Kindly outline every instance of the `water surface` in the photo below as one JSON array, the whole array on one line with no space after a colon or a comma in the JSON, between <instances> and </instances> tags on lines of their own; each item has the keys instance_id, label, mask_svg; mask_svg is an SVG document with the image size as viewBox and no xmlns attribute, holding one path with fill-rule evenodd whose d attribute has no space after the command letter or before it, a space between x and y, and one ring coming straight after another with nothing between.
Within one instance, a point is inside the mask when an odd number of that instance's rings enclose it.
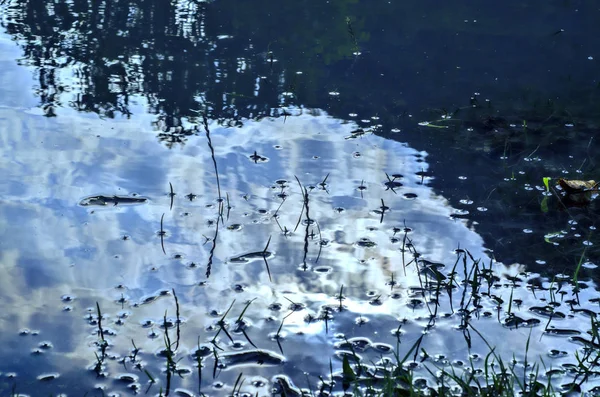
<instances>
[{"instance_id":1,"label":"water surface","mask_svg":"<svg viewBox=\"0 0 600 397\"><path fill-rule=\"evenodd\" d=\"M423 336L414 364L416 376L428 386L437 386L426 368L462 371L471 359L478 370L491 349L478 334L464 332L466 318L507 361L514 356L516 368L525 373L526 362L543 358L547 370L560 369L554 385L568 384L576 352L595 344L588 334L599 303L593 282L596 204L564 210L554 196L544 212L542 175L593 179L595 159L594 115L583 118L594 101L595 57L589 44L594 5L493 10L456 7L452 12L425 4L419 9L397 10L398 5L353 8L343 2L304 10L314 29L301 29L286 20L300 12L292 4L258 15L255 8L239 14L225 1L198 3L177 2L166 8L68 2L54 5L9 1L2 21L9 35L0 36L0 113L2 182L0 243L2 358L0 389L29 394L133 393L144 390L156 395L166 388L165 325L176 348L177 371L168 384L170 391L219 395L231 391L241 373L244 393L268 395L284 386L319 389L319 378L341 370L342 357L354 348L365 364L407 353ZM588 99L572 106L578 113L535 108L521 92L526 85L534 97L557 92L585 92ZM517 106L490 107L485 98L507 98L506 90L518 94ZM492 271L474 276L485 284L480 288L468 283L476 262ZM571 282L578 263L586 263L579 274L580 292L574 295ZM504 30L506 21L527 21L528 28ZM454 288L439 296L435 282ZM198 382L197 354L205 363Z\"/></svg>"}]
</instances>

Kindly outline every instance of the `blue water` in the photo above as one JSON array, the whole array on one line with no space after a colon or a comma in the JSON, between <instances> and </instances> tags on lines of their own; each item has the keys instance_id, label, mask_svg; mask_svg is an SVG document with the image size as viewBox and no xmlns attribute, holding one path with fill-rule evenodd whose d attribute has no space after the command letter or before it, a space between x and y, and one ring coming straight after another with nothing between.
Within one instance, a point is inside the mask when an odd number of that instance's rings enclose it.
<instances>
[{"instance_id":1,"label":"blue water","mask_svg":"<svg viewBox=\"0 0 600 397\"><path fill-rule=\"evenodd\" d=\"M571 98L577 90L587 94L572 112L594 103L592 87L597 83L591 21L599 11L594 4L493 9L455 6L451 11L425 3L402 14L387 12L384 4L347 10L345 3L303 9L314 30L295 26L296 3L262 14L255 38L244 35L252 27L225 1L206 3L176 2L162 15L153 3L124 15L120 5L104 6L90 20L81 13L79 2L42 6L15 1L6 5L0 42L0 202L1 336L0 391L31 395L148 392L157 395L166 388L163 319L177 323L174 290L180 305L181 336L176 355L181 376L174 375L169 391L218 395L231 391L241 372L247 394L269 395L285 375L297 386L317 390L320 378L341 370L345 337L354 341L365 363L404 354L425 334L421 347L432 358L417 365L415 375L436 386L426 367L462 371L470 358L479 369L490 347L473 330L470 350L460 327L460 307L473 290L463 284L472 274L471 254L499 277L477 293L472 322L496 352L523 372L526 359L566 371L584 349L575 336L589 338L590 314L597 312L596 287L591 278L596 262L595 239L595 201L585 208L562 209L555 196L546 213L539 207L544 197L541 175L594 178L594 114L585 120L580 112L573 127L545 124L532 116L527 130L520 123L526 95ZM437 302L418 293L432 261L447 278L455 269L456 289L439 300L434 325L430 319ZM502 103L508 121L490 130L470 98ZM222 362L208 354L200 383L193 353L199 345L211 348L219 345ZM528 309L551 304L567 317L551 319ZM570 281L580 261L581 292L575 296ZM95 195L108 199L106 206L82 206L81 201ZM97 303L101 310L107 350L100 349ZM573 142L548 141L560 128ZM557 246L543 239L551 231L564 236ZM231 307L225 319L231 338L219 331L219 321ZM571 335L551 336L550 326L569 330ZM464 108L448 121L440 117L457 106ZM129 206L122 199L144 197L148 201ZM561 374L554 382L557 387L573 379ZM246 336L235 321L243 314ZM74 34L89 29L89 41ZM515 316L528 322L512 328ZM244 15L252 22L257 6ZM175 325L167 331L175 341Z\"/></svg>"}]
</instances>

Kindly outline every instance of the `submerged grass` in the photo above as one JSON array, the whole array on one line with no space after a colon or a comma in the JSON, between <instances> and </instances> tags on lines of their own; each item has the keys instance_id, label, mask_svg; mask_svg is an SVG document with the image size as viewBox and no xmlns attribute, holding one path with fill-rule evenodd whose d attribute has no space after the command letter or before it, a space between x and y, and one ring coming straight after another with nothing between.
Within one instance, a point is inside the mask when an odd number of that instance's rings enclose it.
<instances>
[{"instance_id":1,"label":"submerged grass","mask_svg":"<svg viewBox=\"0 0 600 397\"><path fill-rule=\"evenodd\" d=\"M350 339L343 337L348 350L340 353L341 368L336 371L330 358L329 373L317 375L319 382L313 385L306 372L306 389L296 388L286 376L278 375L273 378L273 396L322 397L337 395L352 396L550 396L562 393L579 394L586 382L600 375L600 327L595 312L590 313L590 338L575 336L572 340L585 346L581 351L575 350L576 363L568 368L569 383L556 387L552 368L548 369L541 358L533 357L530 351L533 323L518 317L519 305L518 293L519 277L498 276L490 259L489 266L460 246L455 249L456 257L448 272L439 270L445 266L424 260L409 235L412 231L404 222L404 228L394 228L394 235L402 233L400 253L402 271L405 277L409 270L415 274L419 284L407 288L407 306L413 309L424 308L426 323L415 341L407 347L401 343L402 321L397 324L395 349L391 349L392 359L382 357L379 362L364 363ZM246 353L261 354L265 352L253 339L249 321L244 318L256 298L247 301L239 315L230 322L227 318L234 308L235 299L216 323L215 332L208 344L203 345L197 334L197 349L192 358L197 368L197 394L204 396L203 388L206 384L204 368L212 368L212 379L217 379L232 360L230 351L218 336L225 335L227 344L235 345L234 334L242 335L254 350ZM147 394L151 387L159 388L158 395L167 396L176 391L177 375L181 375L179 346L186 328L182 325L180 301L173 288L176 318L175 324L167 319L167 311L162 317L163 345L160 356L164 361L162 373L153 375L137 358L140 351L132 340L134 349L130 359L148 379ZM447 304L451 315L460 320L456 327L464 340L463 351L469 354L468 363L460 369L436 360L427 351L428 336L440 318L441 304ZM519 357L504 358L474 322L481 316L483 300L495 304L498 323L507 328L530 327L530 332L522 347L518 347ZM308 188L295 176L302 196L300 213L294 231L304 224L302 269L308 269L309 240L315 239L314 225L318 231L319 251L313 264L318 262L323 247L320 224L310 216L311 199ZM325 335L329 334L331 322L348 309L345 305L353 299L342 283L334 298L337 304L322 305L319 316L307 315L305 322L323 321ZM100 377L110 363L106 356L109 343L105 337L100 306L97 302L97 335L94 372ZM212 241L205 277L210 277L219 229L219 218L223 224L225 202L229 218L230 203L228 194L223 199L218 185L219 215L216 221L214 236L205 242ZM550 324L557 315L553 305L559 303L554 278L547 289L527 284L535 298L535 289L548 291L551 304L546 307L547 322L541 333L551 333ZM571 277L566 281L572 288L571 310L575 313L579 304L580 272L588 251L586 246ZM278 328L271 336L283 356L286 320L303 305L285 297L291 304L289 312L280 316ZM248 379L241 370L228 378L235 383L226 386L231 396L250 395L244 389ZM401 186L397 175L386 175L385 188L396 194L395 188ZM482 360L476 361L470 354L475 343L488 349ZM261 252L270 282L272 277L268 260L270 236ZM495 291L501 277L506 281L508 300ZM281 203L274 215L274 219L286 200L285 183L281 183ZM390 209L381 198L380 224ZM398 275L391 271L390 294L398 284ZM160 224L161 247L165 254L164 240L163 213ZM328 173L318 185L327 192ZM175 190L170 182L171 209ZM285 236L292 232L277 223ZM303 362L291 363L295 368L302 368ZM176 337L172 340L169 328L174 328ZM370 302L381 303L381 294ZM423 374L428 374L430 382L424 381ZM205 122L205 129L211 146L208 128ZM362 325L362 315L355 324ZM260 357L257 364L263 365Z\"/></svg>"},{"instance_id":2,"label":"submerged grass","mask_svg":"<svg viewBox=\"0 0 600 397\"><path fill-rule=\"evenodd\" d=\"M451 371L435 364L423 366L424 370L433 378L437 380L437 387L427 387L415 382L414 371L407 365L409 358L417 356L424 338L424 334L414 343L402 359L394 352L396 363L375 367L374 371L360 363L353 349L352 352L353 364L347 355L343 357L341 383L346 396L361 397L420 396L483 396L487 397L502 396L555 396L560 392L553 388L550 377L543 384L540 369L545 363L535 363L529 368L527 359L530 338L527 339L525 349L525 362L523 373L519 374L514 364L503 360L478 330L470 326L473 330L489 348L489 352L485 357L483 370L475 368L473 361L469 361L469 370L460 374L452 367ZM428 357L427 353L421 348L422 363ZM326 395L322 386L318 395ZM322 385L328 384L321 377ZM561 390L562 394L571 390ZM571 389L576 390L575 384Z\"/></svg>"},{"instance_id":3,"label":"submerged grass","mask_svg":"<svg viewBox=\"0 0 600 397\"><path fill-rule=\"evenodd\" d=\"M413 296L423 300L429 314L428 323L418 338L408 347L402 346L401 333L403 323L399 322L396 332L396 346L391 352L393 358L367 363L357 354L354 343L344 335L345 352L341 354L341 369L336 372L330 358L329 373L318 376L319 383L313 386L307 372L306 389L296 388L286 376L278 375L273 378L273 396L322 397L337 395L361 397L428 396L552 396L560 394L581 395L584 384L597 376L600 363L600 325L595 313L590 314L590 338L577 337L576 341L586 346L575 354L576 363L570 367L570 381L557 389L553 378L555 371L547 368L543 359L532 356L530 351L532 332L531 326L523 346L514 346L520 357L504 358L473 322L479 315L482 297L487 296L498 304L498 321L505 326L528 326L519 320L515 312L519 308L514 297L517 278L507 278L510 297L507 302L491 294L491 286L499 280L492 269L492 261L487 268L483 262L475 259L468 250L456 248L457 257L448 275L441 274L434 264L421 258L412 242L405 234L405 248L414 256L406 265L414 264L419 275L420 286ZM251 340L244 317L256 298L246 302L239 315L231 323L227 318L235 306L235 299L216 323L217 327L208 347L203 347L198 336L197 349L193 356L197 367L197 394L203 396L203 370L212 359L212 378L218 378L231 359L230 353L218 338L223 333L229 342L234 343L233 333L243 335L256 352L265 352ZM468 362L460 369L435 359L426 351L426 339L440 317L438 311L442 295L448 295L450 303L456 289L462 289L455 297L458 306L450 309L461 321L457 328L464 336L464 351L470 354ZM160 384L159 395L168 396L176 390L174 374L181 376L179 365L178 350L182 336L180 303L176 293L172 290L176 316L175 324L168 320L166 310L162 317L164 331L162 356L165 361L162 381L150 373L146 368L138 367L149 379L149 387ZM334 298L338 305L323 305L321 317L311 317L311 321L325 321L325 333L329 332L328 322L335 319L336 315L348 310L344 305L344 301L351 298L345 294L342 284ZM105 364L106 350L108 344L102 324L102 314L97 303L97 331L100 354L96 353L98 374ZM242 370L229 376L234 383L228 387L232 396L251 395L243 388L249 383ZM303 305L285 297L291 304L289 312L283 316L273 339L284 354L281 335L287 319ZM470 353L475 340L488 349L480 360ZM554 312L549 312L550 319L542 332L547 333ZM168 328L175 328L177 338L173 341ZM139 350L133 341L133 362ZM550 301L557 298L552 290L553 280L550 289ZM500 319L500 308L503 304L505 320ZM423 380L423 374L427 374L432 383ZM303 362L290 364L302 369ZM575 282L572 286L574 295L578 286ZM568 281L577 281L576 276Z\"/></svg>"}]
</instances>

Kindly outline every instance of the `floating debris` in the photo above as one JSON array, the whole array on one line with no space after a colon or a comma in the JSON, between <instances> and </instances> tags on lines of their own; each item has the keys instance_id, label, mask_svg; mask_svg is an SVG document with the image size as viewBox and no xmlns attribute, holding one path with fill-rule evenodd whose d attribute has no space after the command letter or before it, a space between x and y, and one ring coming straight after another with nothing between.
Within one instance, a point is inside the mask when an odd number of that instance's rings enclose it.
<instances>
[{"instance_id":1,"label":"floating debris","mask_svg":"<svg viewBox=\"0 0 600 397\"><path fill-rule=\"evenodd\" d=\"M359 128L351 132L350 135L345 137L346 140L355 139L365 135L367 133L361 128Z\"/></svg>"},{"instance_id":2,"label":"floating debris","mask_svg":"<svg viewBox=\"0 0 600 397\"><path fill-rule=\"evenodd\" d=\"M503 325L508 328L515 328L532 327L538 325L541 321L537 319L533 318L529 319L524 319L514 315L510 315L503 321Z\"/></svg>"},{"instance_id":3,"label":"floating debris","mask_svg":"<svg viewBox=\"0 0 600 397\"><path fill-rule=\"evenodd\" d=\"M114 206L121 205L135 205L144 204L149 201L147 198L134 196L111 196L98 195L94 196L89 196L83 199L79 203L79 205L84 206L106 206L110 205Z\"/></svg>"},{"instance_id":4,"label":"floating debris","mask_svg":"<svg viewBox=\"0 0 600 397\"><path fill-rule=\"evenodd\" d=\"M220 363L223 369L241 365L257 365L261 366L266 365L274 366L283 364L285 361L284 357L271 351L259 349L252 350L237 352L230 352L220 355Z\"/></svg>"},{"instance_id":5,"label":"floating debris","mask_svg":"<svg viewBox=\"0 0 600 397\"><path fill-rule=\"evenodd\" d=\"M534 306L529 309L530 311L535 313L541 316L547 317L564 318L566 317L564 313L556 311L551 307L550 306L542 307Z\"/></svg>"},{"instance_id":6,"label":"floating debris","mask_svg":"<svg viewBox=\"0 0 600 397\"><path fill-rule=\"evenodd\" d=\"M253 252L245 254L230 258L228 262L233 263L240 264L244 264L256 260L271 259L274 255L274 253L269 251L256 251L258 252Z\"/></svg>"},{"instance_id":7,"label":"floating debris","mask_svg":"<svg viewBox=\"0 0 600 397\"><path fill-rule=\"evenodd\" d=\"M376 246L377 244L369 239L367 238L362 238L356 242L356 245L360 247L368 248L372 248Z\"/></svg>"},{"instance_id":8,"label":"floating debris","mask_svg":"<svg viewBox=\"0 0 600 397\"><path fill-rule=\"evenodd\" d=\"M565 193L562 201L567 205L571 205L575 206L580 205L587 205L598 195L599 191L598 186L600 184L593 180L584 181L578 180L570 180L559 178L558 181L558 185L562 188Z\"/></svg>"},{"instance_id":9,"label":"floating debris","mask_svg":"<svg viewBox=\"0 0 600 397\"><path fill-rule=\"evenodd\" d=\"M37 378L39 381L46 382L51 381L59 377L60 375L57 373L50 373L46 374L43 374L38 376Z\"/></svg>"},{"instance_id":10,"label":"floating debris","mask_svg":"<svg viewBox=\"0 0 600 397\"><path fill-rule=\"evenodd\" d=\"M545 329L545 333L552 335L563 336L567 336L580 335L581 333L580 331L572 329L564 329L552 327Z\"/></svg>"},{"instance_id":11,"label":"floating debris","mask_svg":"<svg viewBox=\"0 0 600 397\"><path fill-rule=\"evenodd\" d=\"M255 163L255 164L259 163L263 163L268 161L269 159L266 157L260 155L259 156L255 150L253 154L249 156L249 159Z\"/></svg>"}]
</instances>

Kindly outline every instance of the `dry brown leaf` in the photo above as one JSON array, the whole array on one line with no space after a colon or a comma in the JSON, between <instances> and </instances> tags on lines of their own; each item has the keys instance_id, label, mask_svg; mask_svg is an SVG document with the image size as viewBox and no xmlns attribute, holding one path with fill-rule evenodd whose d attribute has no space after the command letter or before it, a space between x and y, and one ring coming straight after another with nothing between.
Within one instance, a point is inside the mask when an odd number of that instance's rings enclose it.
<instances>
[{"instance_id":1,"label":"dry brown leaf","mask_svg":"<svg viewBox=\"0 0 600 397\"><path fill-rule=\"evenodd\" d=\"M597 190L598 184L593 180L584 181L578 180L570 180L559 178L558 183L567 194L573 194L589 192L591 190Z\"/></svg>"}]
</instances>

